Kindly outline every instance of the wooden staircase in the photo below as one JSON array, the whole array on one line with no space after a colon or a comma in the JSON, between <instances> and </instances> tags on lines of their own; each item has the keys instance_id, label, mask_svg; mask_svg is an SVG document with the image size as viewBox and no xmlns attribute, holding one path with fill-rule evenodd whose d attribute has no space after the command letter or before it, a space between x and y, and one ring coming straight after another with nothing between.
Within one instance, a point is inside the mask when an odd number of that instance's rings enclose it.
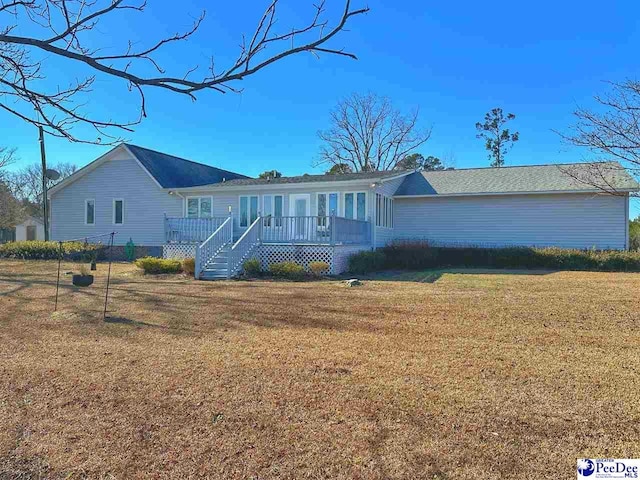
<instances>
[{"instance_id":1,"label":"wooden staircase","mask_svg":"<svg viewBox=\"0 0 640 480\"><path fill-rule=\"evenodd\" d=\"M223 223L211 236L196 249L196 278L203 280L217 280L231 278L240 272L244 263L260 244L261 217L257 218L241 236L236 240L231 217L228 222Z\"/></svg>"},{"instance_id":2,"label":"wooden staircase","mask_svg":"<svg viewBox=\"0 0 640 480\"><path fill-rule=\"evenodd\" d=\"M230 244L222 248L222 249L215 257L205 264L200 276L200 280L214 280L227 279L229 270L229 256L232 245Z\"/></svg>"}]
</instances>

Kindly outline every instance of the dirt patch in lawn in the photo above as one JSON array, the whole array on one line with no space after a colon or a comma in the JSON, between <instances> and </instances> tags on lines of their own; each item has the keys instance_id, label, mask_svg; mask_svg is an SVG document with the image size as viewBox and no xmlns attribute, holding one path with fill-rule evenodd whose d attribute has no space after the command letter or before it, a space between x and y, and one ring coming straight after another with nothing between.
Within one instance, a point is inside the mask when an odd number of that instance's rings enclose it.
<instances>
[{"instance_id":1,"label":"dirt patch in lawn","mask_svg":"<svg viewBox=\"0 0 640 480\"><path fill-rule=\"evenodd\" d=\"M64 276L59 312L52 314L55 285L55 262L0 261L0 477L89 478L436 478L440 479L573 478L578 457L639 457L640 442L640 274L570 272L548 273L450 272L406 278L365 281L362 287L349 289L336 282L196 282L184 276L144 277L128 264L115 264L109 309L112 322L101 321L106 266L99 264L94 286L78 289Z\"/></svg>"}]
</instances>

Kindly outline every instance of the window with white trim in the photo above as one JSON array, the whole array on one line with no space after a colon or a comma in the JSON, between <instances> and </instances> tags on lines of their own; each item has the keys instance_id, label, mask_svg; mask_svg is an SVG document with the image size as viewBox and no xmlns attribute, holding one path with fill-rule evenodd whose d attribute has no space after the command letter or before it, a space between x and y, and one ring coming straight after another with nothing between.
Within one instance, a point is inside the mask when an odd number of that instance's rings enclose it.
<instances>
[{"instance_id":1,"label":"window with white trim","mask_svg":"<svg viewBox=\"0 0 640 480\"><path fill-rule=\"evenodd\" d=\"M113 225L120 225L124 224L124 199L113 199Z\"/></svg>"},{"instance_id":2,"label":"window with white trim","mask_svg":"<svg viewBox=\"0 0 640 480\"><path fill-rule=\"evenodd\" d=\"M344 210L344 214L345 218L351 219L366 220L366 192L349 192L344 194L343 198Z\"/></svg>"},{"instance_id":3,"label":"window with white trim","mask_svg":"<svg viewBox=\"0 0 640 480\"><path fill-rule=\"evenodd\" d=\"M318 226L323 227L327 226L327 218L334 215L338 215L338 193L317 193L317 198L316 207L318 219Z\"/></svg>"},{"instance_id":4,"label":"window with white trim","mask_svg":"<svg viewBox=\"0 0 640 480\"><path fill-rule=\"evenodd\" d=\"M84 217L85 221L85 225L95 225L95 199L85 199L85 212Z\"/></svg>"},{"instance_id":5,"label":"window with white trim","mask_svg":"<svg viewBox=\"0 0 640 480\"><path fill-rule=\"evenodd\" d=\"M376 196L376 226L386 228L393 228L393 198L377 193Z\"/></svg>"},{"instance_id":6,"label":"window with white trim","mask_svg":"<svg viewBox=\"0 0 640 480\"><path fill-rule=\"evenodd\" d=\"M282 227L283 205L283 195L263 195L263 208L264 226L267 227Z\"/></svg>"},{"instance_id":7,"label":"window with white trim","mask_svg":"<svg viewBox=\"0 0 640 480\"><path fill-rule=\"evenodd\" d=\"M257 218L258 214L258 196L239 196L240 206L240 227L247 227L251 225Z\"/></svg>"},{"instance_id":8,"label":"window with white trim","mask_svg":"<svg viewBox=\"0 0 640 480\"><path fill-rule=\"evenodd\" d=\"M212 197L208 196L201 197L187 197L187 218L207 218L212 216Z\"/></svg>"}]
</instances>

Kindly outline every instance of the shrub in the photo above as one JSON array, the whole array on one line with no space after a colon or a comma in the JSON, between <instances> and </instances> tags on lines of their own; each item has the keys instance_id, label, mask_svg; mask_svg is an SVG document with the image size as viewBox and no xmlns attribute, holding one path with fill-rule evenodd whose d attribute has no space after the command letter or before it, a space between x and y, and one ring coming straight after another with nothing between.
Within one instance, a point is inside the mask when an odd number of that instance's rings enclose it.
<instances>
[{"instance_id":1,"label":"shrub","mask_svg":"<svg viewBox=\"0 0 640 480\"><path fill-rule=\"evenodd\" d=\"M314 276L318 276L328 275L330 270L330 266L327 262L319 261L313 261L308 264L309 269Z\"/></svg>"},{"instance_id":2,"label":"shrub","mask_svg":"<svg viewBox=\"0 0 640 480\"><path fill-rule=\"evenodd\" d=\"M299 280L303 278L306 274L304 267L294 262L283 262L279 263L274 263L269 265L269 271L273 276L283 278L295 280Z\"/></svg>"},{"instance_id":3,"label":"shrub","mask_svg":"<svg viewBox=\"0 0 640 480\"><path fill-rule=\"evenodd\" d=\"M640 250L640 217L637 218L629 222L629 246L630 250L635 251Z\"/></svg>"},{"instance_id":4,"label":"shrub","mask_svg":"<svg viewBox=\"0 0 640 480\"><path fill-rule=\"evenodd\" d=\"M183 272L189 275L194 275L195 273L195 259L193 258L187 258L182 261L182 268Z\"/></svg>"},{"instance_id":5,"label":"shrub","mask_svg":"<svg viewBox=\"0 0 640 480\"><path fill-rule=\"evenodd\" d=\"M245 274L250 277L254 277L258 276L262 273L261 262L257 259L256 258L246 260L243 264L243 269Z\"/></svg>"},{"instance_id":6,"label":"shrub","mask_svg":"<svg viewBox=\"0 0 640 480\"><path fill-rule=\"evenodd\" d=\"M358 253L349 257L349 271L355 273L365 273L390 269L417 270L448 267L457 267L570 270L614 271L640 271L640 252L608 251L565 249L552 247L544 248L511 247L503 248L449 247L434 247L425 242L403 242L392 244L374 252L367 251Z\"/></svg>"},{"instance_id":7,"label":"shrub","mask_svg":"<svg viewBox=\"0 0 640 480\"><path fill-rule=\"evenodd\" d=\"M11 258L33 260L43 260L58 259L60 251L60 246L59 242L49 241L20 241L0 245L0 258ZM89 261L94 258L104 258L103 251L106 247L101 244L86 244L83 242L66 242L62 244L62 252L64 256L69 256L76 260Z\"/></svg>"},{"instance_id":8,"label":"shrub","mask_svg":"<svg viewBox=\"0 0 640 480\"><path fill-rule=\"evenodd\" d=\"M361 274L379 271L386 269L386 254L379 250L375 251L362 251L350 256L348 260L348 271L352 273Z\"/></svg>"},{"instance_id":9,"label":"shrub","mask_svg":"<svg viewBox=\"0 0 640 480\"><path fill-rule=\"evenodd\" d=\"M178 260L163 259L154 257L144 257L135 261L136 266L137 266L143 270L145 274L180 273L182 267L181 262Z\"/></svg>"},{"instance_id":10,"label":"shrub","mask_svg":"<svg viewBox=\"0 0 640 480\"><path fill-rule=\"evenodd\" d=\"M554 247L542 248L513 247L501 248L453 247L433 247L424 242L395 243L381 249L384 257L383 267L378 266L378 270L391 268L413 270L448 267L467 267L490 268L570 270L613 271L640 271L640 252L563 249ZM359 259L353 259L357 265ZM375 271L373 268L365 271Z\"/></svg>"}]
</instances>

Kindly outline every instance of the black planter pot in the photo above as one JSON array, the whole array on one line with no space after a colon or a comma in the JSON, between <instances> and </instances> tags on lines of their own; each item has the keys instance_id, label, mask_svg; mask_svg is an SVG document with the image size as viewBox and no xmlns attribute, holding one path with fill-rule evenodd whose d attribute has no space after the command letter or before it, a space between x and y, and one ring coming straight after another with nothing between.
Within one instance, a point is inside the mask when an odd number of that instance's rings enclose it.
<instances>
[{"instance_id":1,"label":"black planter pot","mask_svg":"<svg viewBox=\"0 0 640 480\"><path fill-rule=\"evenodd\" d=\"M90 286L93 282L94 280L94 276L92 275L73 275L72 280L73 285L81 287L86 287Z\"/></svg>"},{"instance_id":2,"label":"black planter pot","mask_svg":"<svg viewBox=\"0 0 640 480\"><path fill-rule=\"evenodd\" d=\"M90 267L91 271L96 271L97 269L96 261L92 261L94 262L91 262L91 266Z\"/></svg>"}]
</instances>

